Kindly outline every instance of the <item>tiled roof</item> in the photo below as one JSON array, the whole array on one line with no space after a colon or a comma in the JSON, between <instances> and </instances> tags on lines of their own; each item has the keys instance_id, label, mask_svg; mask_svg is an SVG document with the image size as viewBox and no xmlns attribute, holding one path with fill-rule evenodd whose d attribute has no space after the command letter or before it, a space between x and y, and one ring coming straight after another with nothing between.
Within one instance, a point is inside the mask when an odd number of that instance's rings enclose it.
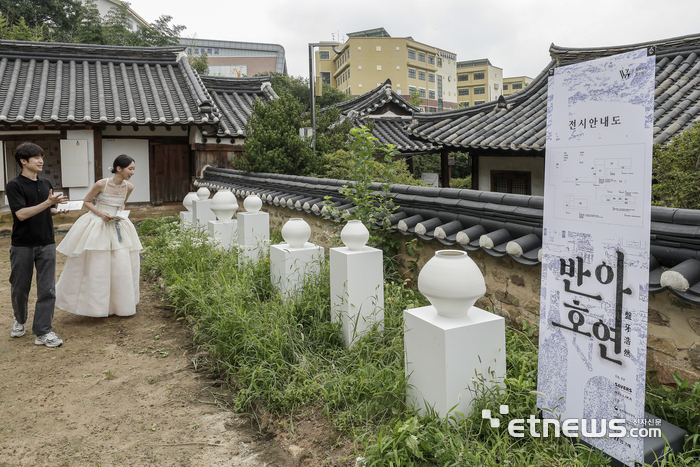
<instances>
[{"instance_id":1,"label":"tiled roof","mask_svg":"<svg viewBox=\"0 0 700 467\"><path fill-rule=\"evenodd\" d=\"M363 126L367 126L371 123L375 124L371 133L378 139L380 143L394 145L400 154L423 152L431 152L440 148L424 141L411 139L405 129L411 120L398 117L374 118L367 118L356 119L352 121L356 127Z\"/></svg>"},{"instance_id":2,"label":"tiled roof","mask_svg":"<svg viewBox=\"0 0 700 467\"><path fill-rule=\"evenodd\" d=\"M494 257L509 257L520 264L539 267L540 263L544 199L541 197L445 188L392 185L390 190L399 209L390 220L391 229L408 236L416 236L426 241L436 241L448 246L457 246L469 251L481 250ZM650 275L650 293L657 293L667 289L684 300L700 304L700 211L656 207L652 207ZM227 169L207 168L195 185L215 189L229 188L240 198L252 193L258 194L266 203L321 215L326 195L343 212L354 206L338 192L347 181L275 174L249 173ZM378 184L374 189L383 189Z\"/></svg>"},{"instance_id":3,"label":"tiled roof","mask_svg":"<svg viewBox=\"0 0 700 467\"><path fill-rule=\"evenodd\" d=\"M245 128L247 121L253 110L253 102L258 98L265 102L279 98L270 85L270 76L247 78L230 78L206 76L202 76L201 80L205 88L209 91L214 103L221 113L219 135L224 136L246 136Z\"/></svg>"},{"instance_id":4,"label":"tiled roof","mask_svg":"<svg viewBox=\"0 0 700 467\"><path fill-rule=\"evenodd\" d=\"M388 104L393 103L404 109L407 113L414 112L420 112L421 109L411 104L392 89L391 80L387 79L386 81L375 88L366 93L343 102L324 108L319 111L323 112L332 108L336 108L340 110L342 115L351 115L352 111L357 116L362 117L371 114L380 108Z\"/></svg>"},{"instance_id":5,"label":"tiled roof","mask_svg":"<svg viewBox=\"0 0 700 467\"><path fill-rule=\"evenodd\" d=\"M417 141L406 132L405 128L411 121L409 112L420 112L419 108L411 104L392 89L391 81L387 79L384 83L364 94L343 102L321 109L321 113L335 107L341 111L341 119L350 119L355 127L367 126L370 121L375 123L372 133L381 143L394 144L400 155L415 153L433 152L440 149L440 146L423 141ZM391 106L396 110L397 105L404 113L404 117L393 112L386 112L385 106Z\"/></svg>"},{"instance_id":6,"label":"tiled roof","mask_svg":"<svg viewBox=\"0 0 700 467\"><path fill-rule=\"evenodd\" d=\"M44 124L73 123L147 125L215 124L218 120L216 107L210 116L199 111L200 104L211 99L195 72L189 65L183 53L184 47L127 47L12 41L0 41L0 122L6 125L35 123Z\"/></svg>"},{"instance_id":7,"label":"tiled roof","mask_svg":"<svg viewBox=\"0 0 700 467\"><path fill-rule=\"evenodd\" d=\"M543 151L545 147L546 131L547 72L551 68L612 55L651 46L656 46L656 77L654 143L664 144L700 120L700 34L688 36L617 47L576 49L551 46L550 53L553 59L542 72L523 90L506 98L464 109L430 115L417 114L408 129L413 135L434 143L457 147L511 151Z\"/></svg>"}]
</instances>

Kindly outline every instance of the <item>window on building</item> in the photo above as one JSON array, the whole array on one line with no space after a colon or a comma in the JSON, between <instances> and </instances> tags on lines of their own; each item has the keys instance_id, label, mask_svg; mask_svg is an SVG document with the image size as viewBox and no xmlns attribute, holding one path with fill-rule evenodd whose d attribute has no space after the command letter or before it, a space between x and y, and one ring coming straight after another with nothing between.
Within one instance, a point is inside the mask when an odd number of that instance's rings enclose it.
<instances>
[{"instance_id":1,"label":"window on building","mask_svg":"<svg viewBox=\"0 0 700 467\"><path fill-rule=\"evenodd\" d=\"M505 90L509 90L509 85L507 84L503 84L503 89Z\"/></svg>"},{"instance_id":2,"label":"window on building","mask_svg":"<svg viewBox=\"0 0 700 467\"><path fill-rule=\"evenodd\" d=\"M437 65L438 67L442 67L442 59L441 57L437 57Z\"/></svg>"},{"instance_id":3,"label":"window on building","mask_svg":"<svg viewBox=\"0 0 700 467\"><path fill-rule=\"evenodd\" d=\"M409 49L408 50L408 59L412 59L415 60L416 58L416 54L415 50Z\"/></svg>"},{"instance_id":4,"label":"window on building","mask_svg":"<svg viewBox=\"0 0 700 467\"><path fill-rule=\"evenodd\" d=\"M430 64L434 65L435 63L435 56L433 55L428 55L427 58L427 63Z\"/></svg>"},{"instance_id":5,"label":"window on building","mask_svg":"<svg viewBox=\"0 0 700 467\"><path fill-rule=\"evenodd\" d=\"M419 88L419 93L420 97L425 98L426 96L426 92L425 88Z\"/></svg>"},{"instance_id":6,"label":"window on building","mask_svg":"<svg viewBox=\"0 0 700 467\"><path fill-rule=\"evenodd\" d=\"M519 89L523 89L523 83L513 83L512 88L513 86L513 90Z\"/></svg>"},{"instance_id":7,"label":"window on building","mask_svg":"<svg viewBox=\"0 0 700 467\"><path fill-rule=\"evenodd\" d=\"M376 46L376 51L379 52L381 51L381 46Z\"/></svg>"},{"instance_id":8,"label":"window on building","mask_svg":"<svg viewBox=\"0 0 700 467\"><path fill-rule=\"evenodd\" d=\"M377 65L377 67L376 65L377 71L381 71L382 69L382 65Z\"/></svg>"},{"instance_id":9,"label":"window on building","mask_svg":"<svg viewBox=\"0 0 700 467\"><path fill-rule=\"evenodd\" d=\"M416 92L416 87L414 86L409 86L409 94L412 94Z\"/></svg>"},{"instance_id":10,"label":"window on building","mask_svg":"<svg viewBox=\"0 0 700 467\"><path fill-rule=\"evenodd\" d=\"M485 100L478 100L474 101L474 103L475 105L482 104L486 102Z\"/></svg>"},{"instance_id":11,"label":"window on building","mask_svg":"<svg viewBox=\"0 0 700 467\"><path fill-rule=\"evenodd\" d=\"M436 95L435 90L429 90L428 93L429 98L431 99L435 99L436 97Z\"/></svg>"},{"instance_id":12,"label":"window on building","mask_svg":"<svg viewBox=\"0 0 700 467\"><path fill-rule=\"evenodd\" d=\"M429 73L428 76L428 81L432 83L436 82L435 81L435 74L433 73Z\"/></svg>"},{"instance_id":13,"label":"window on building","mask_svg":"<svg viewBox=\"0 0 700 467\"><path fill-rule=\"evenodd\" d=\"M461 104L461 108L462 107L464 108L469 107L469 102L462 102Z\"/></svg>"},{"instance_id":14,"label":"window on building","mask_svg":"<svg viewBox=\"0 0 700 467\"><path fill-rule=\"evenodd\" d=\"M474 90L474 94L476 95L485 94L485 87L475 87Z\"/></svg>"},{"instance_id":15,"label":"window on building","mask_svg":"<svg viewBox=\"0 0 700 467\"><path fill-rule=\"evenodd\" d=\"M493 170L490 172L491 176L491 191L493 192L531 195L531 172L523 171L507 171Z\"/></svg>"},{"instance_id":16,"label":"window on building","mask_svg":"<svg viewBox=\"0 0 700 467\"><path fill-rule=\"evenodd\" d=\"M330 55L329 51L321 51L319 52L320 58L320 60L328 60L330 59Z\"/></svg>"},{"instance_id":17,"label":"window on building","mask_svg":"<svg viewBox=\"0 0 700 467\"><path fill-rule=\"evenodd\" d=\"M408 71L408 77L411 78L416 78L416 70L411 68L409 68Z\"/></svg>"},{"instance_id":18,"label":"window on building","mask_svg":"<svg viewBox=\"0 0 700 467\"><path fill-rule=\"evenodd\" d=\"M458 89L458 95L461 96L468 96L469 94L469 88L460 88L462 89Z\"/></svg>"},{"instance_id":19,"label":"window on building","mask_svg":"<svg viewBox=\"0 0 700 467\"><path fill-rule=\"evenodd\" d=\"M461 81L468 81L469 79L469 74L467 73L463 74L458 74L458 82Z\"/></svg>"},{"instance_id":20,"label":"window on building","mask_svg":"<svg viewBox=\"0 0 700 467\"><path fill-rule=\"evenodd\" d=\"M426 80L426 75L425 71L418 71L418 79L424 81Z\"/></svg>"},{"instance_id":21,"label":"window on building","mask_svg":"<svg viewBox=\"0 0 700 467\"><path fill-rule=\"evenodd\" d=\"M418 52L418 61L425 62L426 60L426 54L423 52Z\"/></svg>"},{"instance_id":22,"label":"window on building","mask_svg":"<svg viewBox=\"0 0 700 467\"><path fill-rule=\"evenodd\" d=\"M435 107L429 107L429 112L431 113L435 113L437 112L437 108Z\"/></svg>"},{"instance_id":23,"label":"window on building","mask_svg":"<svg viewBox=\"0 0 700 467\"><path fill-rule=\"evenodd\" d=\"M329 72L320 72L320 76L323 84L327 84L330 85L331 83L331 73Z\"/></svg>"},{"instance_id":24,"label":"window on building","mask_svg":"<svg viewBox=\"0 0 700 467\"><path fill-rule=\"evenodd\" d=\"M485 73L483 72L476 72L478 73L474 73L474 80L481 80L485 79Z\"/></svg>"},{"instance_id":25,"label":"window on building","mask_svg":"<svg viewBox=\"0 0 700 467\"><path fill-rule=\"evenodd\" d=\"M438 75L437 90L437 94L439 98L441 98L443 94L442 77L441 75Z\"/></svg>"}]
</instances>

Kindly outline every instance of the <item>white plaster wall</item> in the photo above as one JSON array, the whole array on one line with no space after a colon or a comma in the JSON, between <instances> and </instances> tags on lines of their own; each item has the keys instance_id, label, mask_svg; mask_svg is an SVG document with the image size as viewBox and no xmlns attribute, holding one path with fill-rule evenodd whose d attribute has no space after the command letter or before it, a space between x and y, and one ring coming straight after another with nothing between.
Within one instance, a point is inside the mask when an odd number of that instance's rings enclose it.
<instances>
[{"instance_id":1,"label":"white plaster wall","mask_svg":"<svg viewBox=\"0 0 700 467\"><path fill-rule=\"evenodd\" d=\"M70 200L83 200L95 182L94 169L94 132L91 130L69 130L66 134L66 140L88 140L88 172L89 182L87 187L73 187L69 189L69 194Z\"/></svg>"},{"instance_id":2,"label":"white plaster wall","mask_svg":"<svg viewBox=\"0 0 700 467\"><path fill-rule=\"evenodd\" d=\"M491 187L491 170L497 170L527 171L531 172L531 195L543 196L544 192L544 157L495 157L479 156L479 171L478 190L490 191Z\"/></svg>"},{"instance_id":3,"label":"white plaster wall","mask_svg":"<svg viewBox=\"0 0 700 467\"><path fill-rule=\"evenodd\" d=\"M108 169L112 164L115 158L121 154L126 154L134 159L136 170L131 182L134 186L134 190L129 198L129 202L150 202L149 167L149 141L145 139L114 139L102 138L102 157L103 177L110 177L113 175Z\"/></svg>"}]
</instances>

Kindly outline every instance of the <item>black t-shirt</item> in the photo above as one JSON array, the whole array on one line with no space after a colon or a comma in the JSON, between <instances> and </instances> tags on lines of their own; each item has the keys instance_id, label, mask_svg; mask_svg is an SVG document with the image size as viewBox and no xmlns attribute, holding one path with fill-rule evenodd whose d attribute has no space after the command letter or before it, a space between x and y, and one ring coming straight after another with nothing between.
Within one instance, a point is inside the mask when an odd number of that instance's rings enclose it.
<instances>
[{"instance_id":1,"label":"black t-shirt","mask_svg":"<svg viewBox=\"0 0 700 467\"><path fill-rule=\"evenodd\" d=\"M37 177L37 180L32 180L20 174L15 178L9 181L6 188L6 193L14 221L12 231L12 246L27 247L43 246L55 243L53 221L50 207L43 211L23 221L19 220L15 213L23 208L37 205L48 199L52 185L48 179Z\"/></svg>"}]
</instances>

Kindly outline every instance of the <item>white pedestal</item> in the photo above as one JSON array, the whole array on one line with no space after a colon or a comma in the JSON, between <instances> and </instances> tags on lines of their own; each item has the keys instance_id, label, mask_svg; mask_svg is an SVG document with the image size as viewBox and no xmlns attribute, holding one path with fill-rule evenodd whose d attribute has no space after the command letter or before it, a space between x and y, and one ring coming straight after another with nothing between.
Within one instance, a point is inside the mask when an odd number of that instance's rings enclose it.
<instances>
[{"instance_id":1,"label":"white pedestal","mask_svg":"<svg viewBox=\"0 0 700 467\"><path fill-rule=\"evenodd\" d=\"M239 257L239 265L243 264L243 260L252 261L256 261L262 256L266 256L269 245L269 214L265 212L261 212L251 213L243 212L237 214L238 236L238 243L241 250Z\"/></svg>"},{"instance_id":2,"label":"white pedestal","mask_svg":"<svg viewBox=\"0 0 700 467\"><path fill-rule=\"evenodd\" d=\"M473 383L472 378L480 378L487 387L503 383L506 374L505 339L505 319L476 307L471 308L467 317L454 319L440 317L433 306L404 310L405 330L406 373L408 377L407 403L425 415L427 406L432 406L440 416L444 417L452 407L466 416L471 412L471 403L475 395L472 390L484 389L481 385Z\"/></svg>"},{"instance_id":3,"label":"white pedestal","mask_svg":"<svg viewBox=\"0 0 700 467\"><path fill-rule=\"evenodd\" d=\"M347 346L351 346L357 338L363 334L377 321L383 327L384 313L384 300L382 251L371 247L366 247L360 251L352 251L346 247L330 248L331 317L333 322L340 322L343 340Z\"/></svg>"},{"instance_id":4,"label":"white pedestal","mask_svg":"<svg viewBox=\"0 0 700 467\"><path fill-rule=\"evenodd\" d=\"M215 213L211 209L211 199L203 200L198 199L193 201L192 207L193 219L193 223L195 227L203 228L207 228L209 221L215 221L216 217Z\"/></svg>"},{"instance_id":5,"label":"white pedestal","mask_svg":"<svg viewBox=\"0 0 700 467\"><path fill-rule=\"evenodd\" d=\"M184 230L193 226L193 220L192 211L181 211L180 214L181 229Z\"/></svg>"},{"instance_id":6,"label":"white pedestal","mask_svg":"<svg viewBox=\"0 0 700 467\"><path fill-rule=\"evenodd\" d=\"M323 247L307 242L304 247L298 248L292 248L286 243L279 244L270 246L270 268L272 285L276 287L282 295L288 298L293 297L301 287L304 281L307 276L316 276L320 271L320 262L324 257L324 251Z\"/></svg>"},{"instance_id":7,"label":"white pedestal","mask_svg":"<svg viewBox=\"0 0 700 467\"><path fill-rule=\"evenodd\" d=\"M208 222L209 234L220 243L223 248L230 248L233 244L237 243L238 238L237 225L237 220L234 219L226 221L222 221L216 220Z\"/></svg>"}]
</instances>

